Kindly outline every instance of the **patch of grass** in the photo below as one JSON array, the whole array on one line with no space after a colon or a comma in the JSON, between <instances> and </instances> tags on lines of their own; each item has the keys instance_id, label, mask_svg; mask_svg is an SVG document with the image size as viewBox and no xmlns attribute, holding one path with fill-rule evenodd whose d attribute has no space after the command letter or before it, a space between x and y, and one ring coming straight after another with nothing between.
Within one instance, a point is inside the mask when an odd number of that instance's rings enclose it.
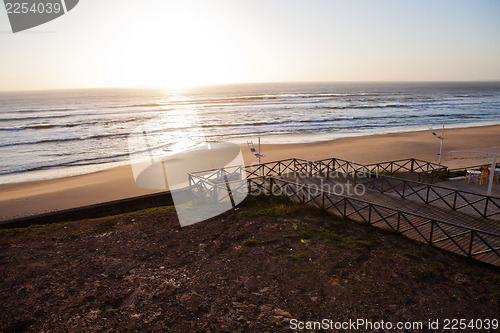
<instances>
[{"instance_id":1,"label":"patch of grass","mask_svg":"<svg viewBox=\"0 0 500 333\"><path fill-rule=\"evenodd\" d=\"M0 234L16 234L20 232L36 229L43 228L45 225L34 224L26 227L16 228L8 228L0 229Z\"/></svg>"},{"instance_id":2,"label":"patch of grass","mask_svg":"<svg viewBox=\"0 0 500 333\"><path fill-rule=\"evenodd\" d=\"M243 234L250 234L251 232L252 231L246 228L239 228L238 231Z\"/></svg>"},{"instance_id":3,"label":"patch of grass","mask_svg":"<svg viewBox=\"0 0 500 333\"><path fill-rule=\"evenodd\" d=\"M287 249L283 248L277 248L276 251L276 253L280 254L284 254L287 253Z\"/></svg>"},{"instance_id":4,"label":"patch of grass","mask_svg":"<svg viewBox=\"0 0 500 333\"><path fill-rule=\"evenodd\" d=\"M319 239L325 240L327 242L337 242L337 243L345 241L343 240L345 239L341 236L332 231L325 230L321 230L323 231L319 234Z\"/></svg>"},{"instance_id":5,"label":"patch of grass","mask_svg":"<svg viewBox=\"0 0 500 333\"><path fill-rule=\"evenodd\" d=\"M334 218L326 222L325 227L326 229L331 230L335 230L339 228L342 224L343 223L341 222L346 220L342 217L338 216L334 216Z\"/></svg>"},{"instance_id":6,"label":"patch of grass","mask_svg":"<svg viewBox=\"0 0 500 333\"><path fill-rule=\"evenodd\" d=\"M373 228L377 231L383 234L392 235L398 235L401 233L397 231L389 228L384 228L372 226L371 228Z\"/></svg>"},{"instance_id":7,"label":"patch of grass","mask_svg":"<svg viewBox=\"0 0 500 333\"><path fill-rule=\"evenodd\" d=\"M331 212L313 205L306 205L308 204L294 202L288 198L283 196L270 196L262 195L258 196L249 196L241 203L241 207L255 208L253 210L237 212L236 217L279 217L302 216L309 216L308 219L312 216L334 216Z\"/></svg>"},{"instance_id":8,"label":"patch of grass","mask_svg":"<svg viewBox=\"0 0 500 333\"><path fill-rule=\"evenodd\" d=\"M410 251L386 246L381 246L380 249L385 251L391 253L399 254L411 259L423 259L428 257L428 256L425 252L417 250Z\"/></svg>"},{"instance_id":9,"label":"patch of grass","mask_svg":"<svg viewBox=\"0 0 500 333\"><path fill-rule=\"evenodd\" d=\"M399 252L404 256L408 258L411 258L420 259L426 256L425 255L422 251L415 250L415 251L400 250Z\"/></svg>"},{"instance_id":10,"label":"patch of grass","mask_svg":"<svg viewBox=\"0 0 500 333\"><path fill-rule=\"evenodd\" d=\"M287 198L284 196L267 196L263 194L257 196L253 195L247 196L243 202L239 204L239 206L244 207L251 207L249 208L258 207L269 207L273 205L280 204L286 204L290 203L291 200Z\"/></svg>"},{"instance_id":11,"label":"patch of grass","mask_svg":"<svg viewBox=\"0 0 500 333\"><path fill-rule=\"evenodd\" d=\"M497 287L499 290L500 288L500 275L496 274L489 273L485 273L484 275L483 273L483 279L491 283Z\"/></svg>"},{"instance_id":12,"label":"patch of grass","mask_svg":"<svg viewBox=\"0 0 500 333\"><path fill-rule=\"evenodd\" d=\"M452 178L457 177L466 176L466 170L460 170L456 171L448 171L447 176L447 178Z\"/></svg>"},{"instance_id":13,"label":"patch of grass","mask_svg":"<svg viewBox=\"0 0 500 333\"><path fill-rule=\"evenodd\" d=\"M275 244L279 243L280 240L277 238L273 238L271 239L266 241L267 244Z\"/></svg>"},{"instance_id":14,"label":"patch of grass","mask_svg":"<svg viewBox=\"0 0 500 333\"><path fill-rule=\"evenodd\" d=\"M418 267L416 266L412 266L408 268L408 271L413 275L421 278L432 277L436 276L437 275L435 271L431 269Z\"/></svg>"},{"instance_id":15,"label":"patch of grass","mask_svg":"<svg viewBox=\"0 0 500 333\"><path fill-rule=\"evenodd\" d=\"M304 252L298 252L298 253L286 256L289 258L293 260L304 260L309 258L309 256Z\"/></svg>"},{"instance_id":16,"label":"patch of grass","mask_svg":"<svg viewBox=\"0 0 500 333\"><path fill-rule=\"evenodd\" d=\"M242 242L242 244L243 246L248 247L255 247L259 245L259 241L255 239L247 239Z\"/></svg>"},{"instance_id":17,"label":"patch of grass","mask_svg":"<svg viewBox=\"0 0 500 333\"><path fill-rule=\"evenodd\" d=\"M114 229L116 224L114 221L111 221L107 220L109 221L104 221L100 223L96 226L94 230L97 232L106 232L110 231Z\"/></svg>"},{"instance_id":18,"label":"patch of grass","mask_svg":"<svg viewBox=\"0 0 500 333\"><path fill-rule=\"evenodd\" d=\"M85 219L73 221L57 222L42 224L36 224L25 227L15 228L8 228L0 229L0 234L10 234L14 235L36 229L41 229L57 227L76 225L89 222L96 222L97 226L93 229L98 232L104 232L112 230L111 225L116 223L110 222L110 218L114 219L125 218L131 220L135 217L140 217L147 213L158 212L166 212L175 211L175 206L161 206L128 213L115 214L111 214L107 216L91 219ZM41 231L41 235L48 233L53 229L49 229L49 232Z\"/></svg>"},{"instance_id":19,"label":"patch of grass","mask_svg":"<svg viewBox=\"0 0 500 333\"><path fill-rule=\"evenodd\" d=\"M360 251L360 252L364 251L364 249L360 247L359 248L356 244L349 242L340 242L336 244L336 246L347 249L356 251Z\"/></svg>"},{"instance_id":20,"label":"patch of grass","mask_svg":"<svg viewBox=\"0 0 500 333\"><path fill-rule=\"evenodd\" d=\"M313 232L308 230L308 231L303 232L301 236L302 239L312 239L313 237Z\"/></svg>"},{"instance_id":21,"label":"patch of grass","mask_svg":"<svg viewBox=\"0 0 500 333\"><path fill-rule=\"evenodd\" d=\"M371 248L376 246L380 244L380 241L378 239L364 240L352 240L344 237L331 230L323 228L308 227L301 235L301 239L310 239L314 238L314 235L318 235L318 239L324 241L328 243L333 243L339 247L350 249L358 251L363 251L363 248ZM353 230L350 234L356 234Z\"/></svg>"},{"instance_id":22,"label":"patch of grass","mask_svg":"<svg viewBox=\"0 0 500 333\"><path fill-rule=\"evenodd\" d=\"M287 234L282 236L284 237L282 238L291 239L298 239L298 236L297 235L293 235Z\"/></svg>"},{"instance_id":23,"label":"patch of grass","mask_svg":"<svg viewBox=\"0 0 500 333\"><path fill-rule=\"evenodd\" d=\"M360 246L362 246L370 248L374 247L380 244L380 241L376 239L373 239L369 240L351 240L350 242Z\"/></svg>"}]
</instances>

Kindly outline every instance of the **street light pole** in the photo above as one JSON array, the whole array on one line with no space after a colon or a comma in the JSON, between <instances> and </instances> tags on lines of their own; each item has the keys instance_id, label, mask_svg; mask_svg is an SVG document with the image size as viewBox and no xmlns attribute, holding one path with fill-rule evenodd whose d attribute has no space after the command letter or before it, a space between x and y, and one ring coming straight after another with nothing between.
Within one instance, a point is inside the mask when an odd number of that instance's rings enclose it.
<instances>
[{"instance_id":1,"label":"street light pole","mask_svg":"<svg viewBox=\"0 0 500 333\"><path fill-rule=\"evenodd\" d=\"M442 153L444 137L444 123L442 126L442 134L440 138L440 149L439 160L438 164L442 165L441 164L442 160Z\"/></svg>"}]
</instances>

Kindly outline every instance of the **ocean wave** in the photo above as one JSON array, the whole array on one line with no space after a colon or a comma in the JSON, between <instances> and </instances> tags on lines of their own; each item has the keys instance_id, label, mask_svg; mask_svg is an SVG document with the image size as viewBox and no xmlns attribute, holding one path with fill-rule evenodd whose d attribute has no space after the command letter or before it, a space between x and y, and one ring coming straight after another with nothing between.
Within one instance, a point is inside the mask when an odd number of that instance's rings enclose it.
<instances>
[{"instance_id":1,"label":"ocean wave","mask_svg":"<svg viewBox=\"0 0 500 333\"><path fill-rule=\"evenodd\" d=\"M216 98L195 99L184 100L170 101L162 103L135 104L116 105L105 107L114 109L117 108L139 108L160 107L180 105L207 104L225 104L241 102L252 102L256 101L277 100L278 96L242 96L240 97Z\"/></svg>"},{"instance_id":2,"label":"ocean wave","mask_svg":"<svg viewBox=\"0 0 500 333\"><path fill-rule=\"evenodd\" d=\"M57 118L57 119L61 118L65 118L72 117L72 115L56 115L52 116L42 116L22 117L18 117L0 118L0 121L4 122L8 121L10 122L17 121L34 120L53 119Z\"/></svg>"},{"instance_id":3,"label":"ocean wave","mask_svg":"<svg viewBox=\"0 0 500 333\"><path fill-rule=\"evenodd\" d=\"M70 108L56 108L54 109L20 109L16 110L17 112L22 113L29 113L46 112L64 112L73 111L76 109Z\"/></svg>"},{"instance_id":4,"label":"ocean wave","mask_svg":"<svg viewBox=\"0 0 500 333\"><path fill-rule=\"evenodd\" d=\"M169 105L168 103L163 104L157 103L151 103L149 104L141 104L123 105L119 105L107 106L106 108L112 109L119 108L127 108L146 107L159 107Z\"/></svg>"},{"instance_id":5,"label":"ocean wave","mask_svg":"<svg viewBox=\"0 0 500 333\"><path fill-rule=\"evenodd\" d=\"M60 163L52 164L45 164L27 168L21 169L11 170L3 172L0 172L0 175L4 175L20 173L34 171L47 170L57 168L66 167L83 166L92 165L96 165L104 163L110 163L124 160L123 156L124 157L130 156L128 153L118 154L92 158L82 159L78 159L70 161Z\"/></svg>"},{"instance_id":6,"label":"ocean wave","mask_svg":"<svg viewBox=\"0 0 500 333\"><path fill-rule=\"evenodd\" d=\"M40 124L38 125L33 125L14 127L0 127L0 131L25 130L43 130L55 128L70 128L75 127L80 125L82 124L65 124L61 125L57 124ZM94 124L92 123L85 123L88 124Z\"/></svg>"},{"instance_id":7,"label":"ocean wave","mask_svg":"<svg viewBox=\"0 0 500 333\"><path fill-rule=\"evenodd\" d=\"M95 125L99 126L100 125L104 125L108 126L114 124L124 124L132 122L135 122L143 120L148 120L154 117L144 117L139 120L136 118L120 120L104 119L105 120L86 122L73 123L59 124L41 124L22 126L0 127L0 131L12 131L35 130L46 130L56 128L73 128L83 126Z\"/></svg>"},{"instance_id":8,"label":"ocean wave","mask_svg":"<svg viewBox=\"0 0 500 333\"><path fill-rule=\"evenodd\" d=\"M63 142L78 141L93 140L97 140L106 138L121 137L126 137L130 134L127 132L125 133L117 133L107 134L93 135L82 137L63 138L57 139L49 139L34 141L15 142L3 144L0 144L0 147L6 147L19 146L30 145L47 144Z\"/></svg>"}]
</instances>

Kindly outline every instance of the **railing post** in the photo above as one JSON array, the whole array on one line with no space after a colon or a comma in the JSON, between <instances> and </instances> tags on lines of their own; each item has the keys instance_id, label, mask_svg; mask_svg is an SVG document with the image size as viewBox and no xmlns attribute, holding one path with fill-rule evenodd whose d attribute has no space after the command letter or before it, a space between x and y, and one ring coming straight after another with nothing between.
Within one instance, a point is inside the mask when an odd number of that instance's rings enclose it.
<instances>
[{"instance_id":1,"label":"railing post","mask_svg":"<svg viewBox=\"0 0 500 333\"><path fill-rule=\"evenodd\" d=\"M471 232L471 236L469 245L468 256L471 257L473 244L474 235L474 231L472 229Z\"/></svg>"},{"instance_id":2,"label":"railing post","mask_svg":"<svg viewBox=\"0 0 500 333\"><path fill-rule=\"evenodd\" d=\"M426 199L425 203L428 204L429 199L430 185L427 185L427 188Z\"/></svg>"},{"instance_id":3,"label":"railing post","mask_svg":"<svg viewBox=\"0 0 500 333\"><path fill-rule=\"evenodd\" d=\"M327 167L327 171L326 180L329 180L330 170L330 166L328 162Z\"/></svg>"},{"instance_id":4,"label":"railing post","mask_svg":"<svg viewBox=\"0 0 500 333\"><path fill-rule=\"evenodd\" d=\"M413 157L411 160L411 172L414 172L414 163L415 159Z\"/></svg>"},{"instance_id":5,"label":"railing post","mask_svg":"<svg viewBox=\"0 0 500 333\"><path fill-rule=\"evenodd\" d=\"M402 212L398 210L397 226L397 228L396 228L399 233L400 227L401 213Z\"/></svg>"},{"instance_id":6,"label":"railing post","mask_svg":"<svg viewBox=\"0 0 500 333\"><path fill-rule=\"evenodd\" d=\"M372 204L369 204L368 220L368 223L371 224L372 207Z\"/></svg>"},{"instance_id":7,"label":"railing post","mask_svg":"<svg viewBox=\"0 0 500 333\"><path fill-rule=\"evenodd\" d=\"M486 198L484 213L483 216L485 218L487 217L487 213L488 205L490 198L488 195Z\"/></svg>"},{"instance_id":8,"label":"railing post","mask_svg":"<svg viewBox=\"0 0 500 333\"><path fill-rule=\"evenodd\" d=\"M454 194L453 209L454 210L456 210L457 192L457 190L455 190Z\"/></svg>"},{"instance_id":9,"label":"railing post","mask_svg":"<svg viewBox=\"0 0 500 333\"><path fill-rule=\"evenodd\" d=\"M344 198L344 217L347 217L347 198Z\"/></svg>"},{"instance_id":10,"label":"railing post","mask_svg":"<svg viewBox=\"0 0 500 333\"><path fill-rule=\"evenodd\" d=\"M272 194L272 188L273 182L273 178L269 178L269 183L268 192L271 196Z\"/></svg>"},{"instance_id":11,"label":"railing post","mask_svg":"<svg viewBox=\"0 0 500 333\"><path fill-rule=\"evenodd\" d=\"M431 220L431 226L429 238L429 242L432 246L432 242L434 227L434 220Z\"/></svg>"}]
</instances>

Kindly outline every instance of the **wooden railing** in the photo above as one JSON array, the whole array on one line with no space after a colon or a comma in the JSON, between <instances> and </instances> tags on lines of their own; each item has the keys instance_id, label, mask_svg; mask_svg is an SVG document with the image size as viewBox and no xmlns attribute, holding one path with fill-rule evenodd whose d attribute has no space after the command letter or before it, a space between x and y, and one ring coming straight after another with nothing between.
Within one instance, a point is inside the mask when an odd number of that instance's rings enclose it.
<instances>
[{"instance_id":1,"label":"wooden railing","mask_svg":"<svg viewBox=\"0 0 500 333\"><path fill-rule=\"evenodd\" d=\"M271 177L281 176L287 174L305 174L311 176L320 176L327 179L338 173L352 177L354 183L360 182L379 192L384 193L391 190L402 198L410 198L424 203L437 206L441 205L452 210L460 211L486 218L500 218L500 198L450 188L384 175L389 173L394 174L401 172L411 172L419 175L418 179L426 179L440 177L447 173L446 167L416 159L412 159L364 165L336 158L330 158L317 161L310 161L299 159L291 159L267 163L255 166L246 166L247 178L266 176Z\"/></svg>"},{"instance_id":2,"label":"wooden railing","mask_svg":"<svg viewBox=\"0 0 500 333\"><path fill-rule=\"evenodd\" d=\"M432 182L437 179L446 175L447 168L441 165L412 158L410 159L394 161L365 165L336 158L332 158L315 161L310 161L294 158L290 159L271 162L258 165L246 166L247 176L252 177L269 176L282 175L289 172L296 173L319 174L328 178L332 172L338 172L354 176L358 174L368 175L372 175L394 174L404 172L410 172L418 175L418 180L429 180Z\"/></svg>"},{"instance_id":3,"label":"wooden railing","mask_svg":"<svg viewBox=\"0 0 500 333\"><path fill-rule=\"evenodd\" d=\"M236 167L223 168L211 171L204 171L192 173L189 174L189 187L194 195L199 199L207 199L214 203L216 203L227 200L231 200L234 205L234 194L246 194L247 187L247 183L243 174L246 172L242 166L234 166Z\"/></svg>"},{"instance_id":4,"label":"wooden railing","mask_svg":"<svg viewBox=\"0 0 500 333\"><path fill-rule=\"evenodd\" d=\"M486 218L500 219L500 198L467 191L458 190L442 186L434 185L388 176L380 176L377 178L359 178L355 181L361 182L371 188L381 193L390 192L404 198L409 198L418 202L448 208L455 211L461 211L473 215L477 215Z\"/></svg>"},{"instance_id":5,"label":"wooden railing","mask_svg":"<svg viewBox=\"0 0 500 333\"><path fill-rule=\"evenodd\" d=\"M295 175L320 176L328 179L334 173L340 173L352 177L355 182L361 182L382 193L389 190L403 198L413 197L427 204L435 204L440 203L453 210L466 210L488 218L500 216L500 199L470 192L460 191L440 186L383 175L401 172L408 172L436 177L446 173L446 167L414 159L364 165L334 158L317 161L310 161L299 159L290 159L243 167L237 167L197 173L189 175L190 187L199 197L216 201L231 198L231 191L242 191L247 185L249 194L259 191L271 194L279 193L296 200L332 210L347 218L357 219L374 225L391 229L434 246L440 247L479 260L500 265L500 234L493 233L408 212L398 208L392 208L362 200L362 199L331 192L316 188L312 194L307 184L295 183L282 177L290 174ZM246 172L247 183L242 182L242 172Z\"/></svg>"}]
</instances>

